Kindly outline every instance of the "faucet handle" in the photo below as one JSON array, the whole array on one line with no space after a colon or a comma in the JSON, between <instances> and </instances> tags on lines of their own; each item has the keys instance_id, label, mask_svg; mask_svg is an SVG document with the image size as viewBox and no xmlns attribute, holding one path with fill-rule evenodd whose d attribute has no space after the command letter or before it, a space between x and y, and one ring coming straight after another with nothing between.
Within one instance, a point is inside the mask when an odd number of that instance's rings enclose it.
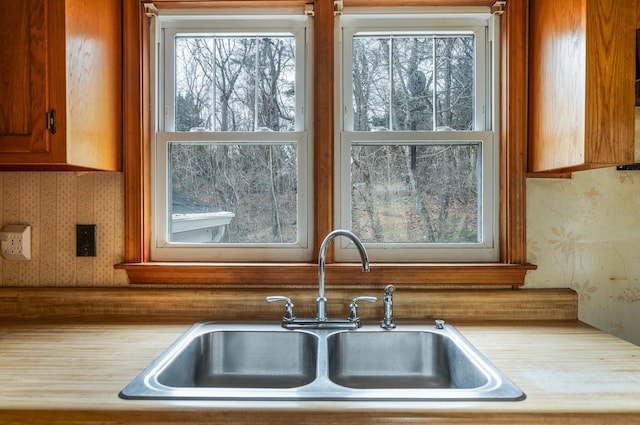
<instances>
[{"instance_id":1,"label":"faucet handle","mask_svg":"<svg viewBox=\"0 0 640 425\"><path fill-rule=\"evenodd\" d=\"M377 302L377 297L365 296L360 296L354 298L349 306L349 311L348 320L355 322L360 320L358 313L358 307L357 302L362 301L373 303Z\"/></svg>"},{"instance_id":2,"label":"faucet handle","mask_svg":"<svg viewBox=\"0 0 640 425\"><path fill-rule=\"evenodd\" d=\"M285 313L283 317L283 322L291 322L295 320L294 305L289 297L282 296L267 296L266 301L270 303L280 301L285 301Z\"/></svg>"}]
</instances>

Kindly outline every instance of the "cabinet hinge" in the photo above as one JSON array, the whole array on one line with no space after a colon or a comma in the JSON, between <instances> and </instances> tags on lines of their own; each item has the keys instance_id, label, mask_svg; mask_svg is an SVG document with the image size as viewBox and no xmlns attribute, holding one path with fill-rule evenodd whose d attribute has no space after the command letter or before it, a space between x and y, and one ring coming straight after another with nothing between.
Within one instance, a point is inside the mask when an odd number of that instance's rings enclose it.
<instances>
[{"instance_id":1,"label":"cabinet hinge","mask_svg":"<svg viewBox=\"0 0 640 425\"><path fill-rule=\"evenodd\" d=\"M55 109L51 109L51 110L47 112L46 120L47 122L47 128L51 133L52 134L56 134L57 129L56 126L56 113Z\"/></svg>"}]
</instances>

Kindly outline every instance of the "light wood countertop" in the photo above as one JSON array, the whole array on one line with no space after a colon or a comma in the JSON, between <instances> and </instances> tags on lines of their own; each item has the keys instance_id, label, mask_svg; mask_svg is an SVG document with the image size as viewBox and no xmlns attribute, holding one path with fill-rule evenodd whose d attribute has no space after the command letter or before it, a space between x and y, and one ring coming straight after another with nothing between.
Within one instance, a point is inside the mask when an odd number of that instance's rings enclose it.
<instances>
[{"instance_id":1,"label":"light wood countertop","mask_svg":"<svg viewBox=\"0 0 640 425\"><path fill-rule=\"evenodd\" d=\"M390 423L509 424L524 423L569 424L613 423L626 424L640 423L640 348L575 321L549 321L453 323L483 354L519 386L527 395L526 400L515 402L328 402L190 402L123 400L118 397L118 392L193 323L189 320L162 322L157 320L146 322L119 317L116 321L66 319L4 320L0 323L0 423L57 424L84 423L170 423L174 424L203 423L339 424Z\"/></svg>"}]
</instances>

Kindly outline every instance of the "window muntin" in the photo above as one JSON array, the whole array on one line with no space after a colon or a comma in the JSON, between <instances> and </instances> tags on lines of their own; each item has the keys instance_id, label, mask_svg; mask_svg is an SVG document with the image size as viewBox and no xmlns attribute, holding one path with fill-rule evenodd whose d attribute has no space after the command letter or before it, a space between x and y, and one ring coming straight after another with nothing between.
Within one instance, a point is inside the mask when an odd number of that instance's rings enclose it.
<instances>
[{"instance_id":1,"label":"window muntin","mask_svg":"<svg viewBox=\"0 0 640 425\"><path fill-rule=\"evenodd\" d=\"M258 20L254 17L167 17L159 17L157 38L162 41L158 53L157 131L153 154L156 159L153 175L154 228L151 254L153 260L302 261L310 259L310 177L310 141L306 130L307 88L306 20L298 16Z\"/></svg>"},{"instance_id":2,"label":"window muntin","mask_svg":"<svg viewBox=\"0 0 640 425\"><path fill-rule=\"evenodd\" d=\"M342 41L342 131L337 137L340 161L337 221L340 227L349 227L363 236L372 261L496 261L499 255L497 244L498 143L492 120L497 115L491 101L496 69L492 65L493 53L488 39L490 17L482 16L475 18L395 17L358 16L343 16L341 29ZM340 261L357 261L357 255L349 244L341 244L335 256Z\"/></svg>"}]
</instances>

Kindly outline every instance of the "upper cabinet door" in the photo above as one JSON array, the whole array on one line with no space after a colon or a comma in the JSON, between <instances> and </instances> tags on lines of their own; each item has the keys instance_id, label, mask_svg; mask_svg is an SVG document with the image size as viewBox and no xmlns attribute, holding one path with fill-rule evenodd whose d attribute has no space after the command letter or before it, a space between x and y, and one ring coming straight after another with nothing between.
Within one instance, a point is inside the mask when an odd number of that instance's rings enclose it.
<instances>
[{"instance_id":1,"label":"upper cabinet door","mask_svg":"<svg viewBox=\"0 0 640 425\"><path fill-rule=\"evenodd\" d=\"M0 170L103 170L120 171L122 165L122 0L0 0Z\"/></svg>"},{"instance_id":2,"label":"upper cabinet door","mask_svg":"<svg viewBox=\"0 0 640 425\"><path fill-rule=\"evenodd\" d=\"M47 129L47 108L49 104L47 81L47 53L49 21L45 18L45 0L26 0L22 1L2 0L0 18L0 153L48 152L50 143L49 139L50 133Z\"/></svg>"},{"instance_id":3,"label":"upper cabinet door","mask_svg":"<svg viewBox=\"0 0 640 425\"><path fill-rule=\"evenodd\" d=\"M609 0L536 0L530 2L529 113L529 172L571 171L602 167L634 162L634 101L636 5L631 1Z\"/></svg>"}]
</instances>

